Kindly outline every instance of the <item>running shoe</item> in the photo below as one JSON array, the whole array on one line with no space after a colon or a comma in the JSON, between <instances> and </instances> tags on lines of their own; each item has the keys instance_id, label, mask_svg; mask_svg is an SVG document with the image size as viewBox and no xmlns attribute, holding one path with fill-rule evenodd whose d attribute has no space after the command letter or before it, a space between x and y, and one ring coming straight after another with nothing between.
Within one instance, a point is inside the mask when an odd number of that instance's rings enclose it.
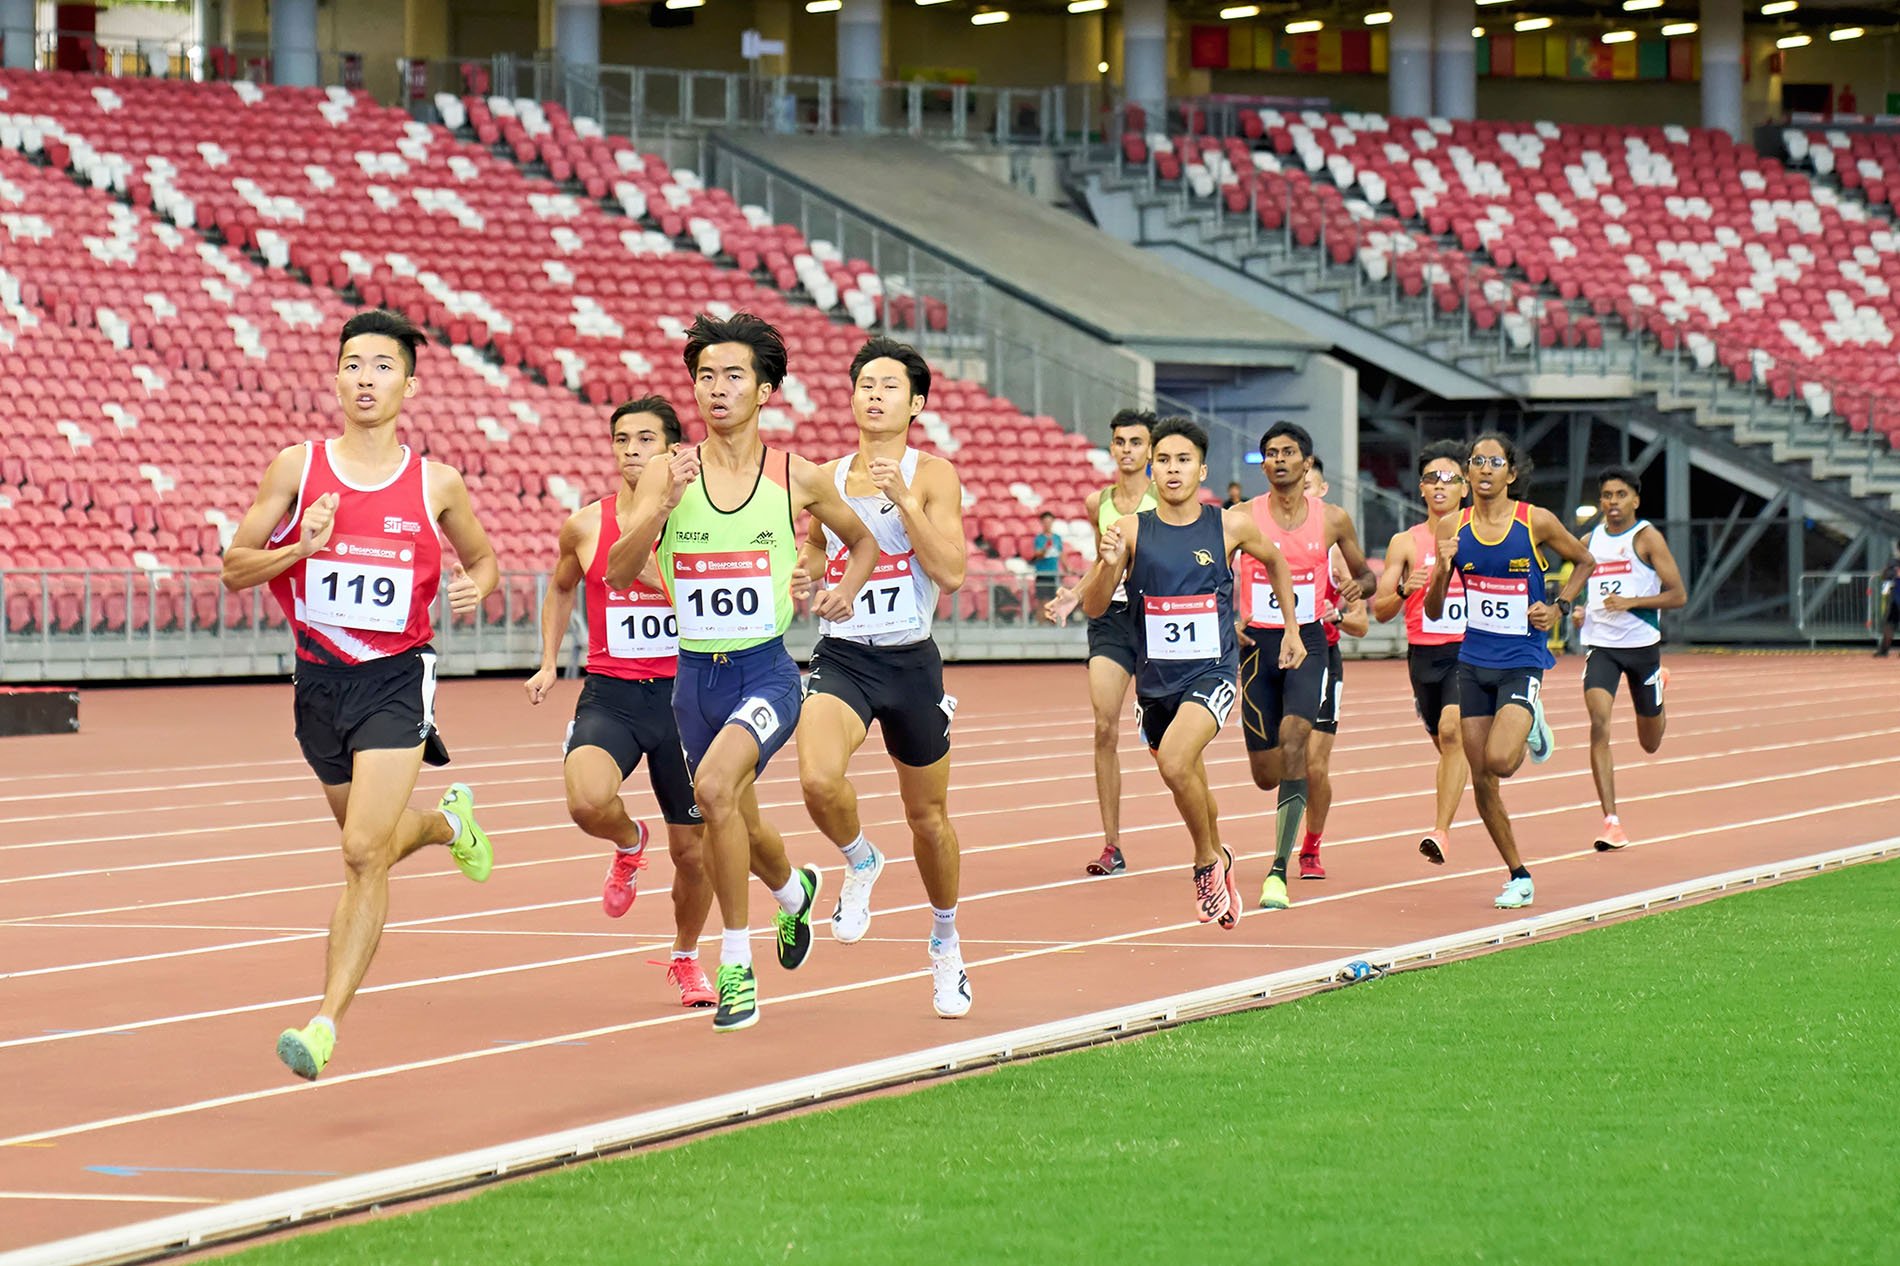
<instances>
[{"instance_id":1,"label":"running shoe","mask_svg":"<svg viewBox=\"0 0 1900 1266\"><path fill-rule=\"evenodd\" d=\"M778 961L785 970L796 970L808 958L813 942L812 919L821 881L818 869L806 865L795 872L805 890L806 901L800 912L794 915L779 911L775 915Z\"/></svg>"},{"instance_id":2,"label":"running shoe","mask_svg":"<svg viewBox=\"0 0 1900 1266\"><path fill-rule=\"evenodd\" d=\"M1263 909L1276 909L1283 910L1289 908L1290 902L1285 877L1270 873L1263 885L1258 905Z\"/></svg>"},{"instance_id":3,"label":"running shoe","mask_svg":"<svg viewBox=\"0 0 1900 1266\"><path fill-rule=\"evenodd\" d=\"M860 865L850 865L845 868L840 895L831 918L834 940L846 944L857 942L867 933L871 918L870 900L873 886L881 874L885 861L884 855L873 846L870 858Z\"/></svg>"},{"instance_id":4,"label":"running shoe","mask_svg":"<svg viewBox=\"0 0 1900 1266\"><path fill-rule=\"evenodd\" d=\"M1236 927L1242 912L1242 903L1238 887L1234 859L1231 850L1223 846L1222 877L1227 897L1228 911L1218 921L1223 930L1231 930Z\"/></svg>"},{"instance_id":5,"label":"running shoe","mask_svg":"<svg viewBox=\"0 0 1900 1266\"><path fill-rule=\"evenodd\" d=\"M1099 857L1088 863L1085 867L1086 873L1092 876L1107 876L1122 872L1126 867L1122 853L1118 846L1110 844L1105 846Z\"/></svg>"},{"instance_id":6,"label":"running shoe","mask_svg":"<svg viewBox=\"0 0 1900 1266\"><path fill-rule=\"evenodd\" d=\"M449 847L453 860L464 875L476 882L484 882L489 878L493 865L493 850L489 838L476 822L474 815L474 801L471 789L465 784L456 782L443 794L438 807L457 821L457 832Z\"/></svg>"},{"instance_id":7,"label":"running shoe","mask_svg":"<svg viewBox=\"0 0 1900 1266\"><path fill-rule=\"evenodd\" d=\"M954 1019L967 1015L972 1005L972 994L958 944L945 945L933 937L929 946L933 988L933 1006L939 1018Z\"/></svg>"},{"instance_id":8,"label":"running shoe","mask_svg":"<svg viewBox=\"0 0 1900 1266\"><path fill-rule=\"evenodd\" d=\"M667 978L679 991L682 1006L688 1008L701 1008L714 1005L717 1000L717 994L696 959L674 957L667 961Z\"/></svg>"},{"instance_id":9,"label":"running shoe","mask_svg":"<svg viewBox=\"0 0 1900 1266\"><path fill-rule=\"evenodd\" d=\"M276 1048L279 1059L294 1073L302 1079L315 1081L332 1056L336 1039L332 1026L313 1021L301 1029L287 1029L279 1037Z\"/></svg>"},{"instance_id":10,"label":"running shoe","mask_svg":"<svg viewBox=\"0 0 1900 1266\"><path fill-rule=\"evenodd\" d=\"M730 1032L750 1027L758 1021L758 1007L755 975L751 964L722 964L717 971L717 1006L713 1020L714 1032Z\"/></svg>"},{"instance_id":11,"label":"running shoe","mask_svg":"<svg viewBox=\"0 0 1900 1266\"><path fill-rule=\"evenodd\" d=\"M1325 880L1326 872L1321 862L1319 850L1316 848L1309 851L1303 850L1298 854L1299 876L1301 880Z\"/></svg>"},{"instance_id":12,"label":"running shoe","mask_svg":"<svg viewBox=\"0 0 1900 1266\"><path fill-rule=\"evenodd\" d=\"M1620 822L1613 822L1606 818L1594 841L1596 851L1603 852L1618 850L1628 846L1630 841Z\"/></svg>"},{"instance_id":13,"label":"running shoe","mask_svg":"<svg viewBox=\"0 0 1900 1266\"><path fill-rule=\"evenodd\" d=\"M1508 881L1493 903L1497 909L1519 909L1531 906L1534 898L1534 885L1532 879L1527 876L1523 878L1513 878Z\"/></svg>"},{"instance_id":14,"label":"running shoe","mask_svg":"<svg viewBox=\"0 0 1900 1266\"><path fill-rule=\"evenodd\" d=\"M637 897L637 872L647 866L645 851L649 838L649 832L645 822L635 822L639 842L636 850L626 851L616 848L611 866L602 891L603 908L608 917L617 919L625 915Z\"/></svg>"},{"instance_id":15,"label":"running shoe","mask_svg":"<svg viewBox=\"0 0 1900 1266\"><path fill-rule=\"evenodd\" d=\"M1229 917L1229 887L1223 871L1224 860L1193 869L1193 881L1196 895L1195 902L1198 922L1205 923Z\"/></svg>"},{"instance_id":16,"label":"running shoe","mask_svg":"<svg viewBox=\"0 0 1900 1266\"><path fill-rule=\"evenodd\" d=\"M1448 834L1435 831L1424 836L1420 841L1419 852L1434 865L1443 865L1445 861L1445 851L1448 840Z\"/></svg>"},{"instance_id":17,"label":"running shoe","mask_svg":"<svg viewBox=\"0 0 1900 1266\"><path fill-rule=\"evenodd\" d=\"M1533 724L1526 740L1529 757L1534 764L1541 764L1549 760L1555 751L1554 734L1546 720L1541 692L1532 701Z\"/></svg>"}]
</instances>

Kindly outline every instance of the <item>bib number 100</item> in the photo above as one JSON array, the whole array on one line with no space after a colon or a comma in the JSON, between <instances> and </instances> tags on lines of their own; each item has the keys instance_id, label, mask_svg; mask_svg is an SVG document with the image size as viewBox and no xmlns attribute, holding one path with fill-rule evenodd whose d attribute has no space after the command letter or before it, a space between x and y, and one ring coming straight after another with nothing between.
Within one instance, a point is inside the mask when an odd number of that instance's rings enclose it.
<instances>
[{"instance_id":1,"label":"bib number 100","mask_svg":"<svg viewBox=\"0 0 1900 1266\"><path fill-rule=\"evenodd\" d=\"M758 614L760 600L758 590L749 588L736 590L717 587L710 590L694 589L685 596L694 616L703 619L710 615L714 617L725 617L734 615L751 616Z\"/></svg>"}]
</instances>

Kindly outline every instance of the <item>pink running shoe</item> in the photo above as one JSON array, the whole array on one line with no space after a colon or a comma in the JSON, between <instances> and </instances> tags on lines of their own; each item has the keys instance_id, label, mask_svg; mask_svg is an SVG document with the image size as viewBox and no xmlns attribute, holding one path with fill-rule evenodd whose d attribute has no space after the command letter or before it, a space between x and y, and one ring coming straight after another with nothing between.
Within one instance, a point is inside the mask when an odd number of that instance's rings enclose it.
<instances>
[{"instance_id":1,"label":"pink running shoe","mask_svg":"<svg viewBox=\"0 0 1900 1266\"><path fill-rule=\"evenodd\" d=\"M1235 874L1234 859L1230 849L1223 846L1223 856L1222 871L1228 903L1228 911L1217 920L1222 929L1232 931L1237 925L1243 908Z\"/></svg>"},{"instance_id":2,"label":"pink running shoe","mask_svg":"<svg viewBox=\"0 0 1900 1266\"><path fill-rule=\"evenodd\" d=\"M696 959L676 958L669 960L667 967L667 979L679 989L682 1006L688 1008L701 1008L713 1006L717 999L717 994Z\"/></svg>"},{"instance_id":3,"label":"pink running shoe","mask_svg":"<svg viewBox=\"0 0 1900 1266\"><path fill-rule=\"evenodd\" d=\"M1446 849L1448 842L1448 834L1435 831L1424 836L1420 841L1419 852L1434 865L1444 865L1446 858Z\"/></svg>"},{"instance_id":4,"label":"pink running shoe","mask_svg":"<svg viewBox=\"0 0 1900 1266\"><path fill-rule=\"evenodd\" d=\"M1304 849L1298 854L1299 876L1301 880L1325 880L1326 872L1321 862L1319 849L1315 848L1309 851Z\"/></svg>"},{"instance_id":5,"label":"pink running shoe","mask_svg":"<svg viewBox=\"0 0 1900 1266\"><path fill-rule=\"evenodd\" d=\"M637 872L647 866L645 852L650 833L644 822L636 822L640 848L633 852L626 852L616 848L612 864L602 890L603 908L608 917L618 919L626 914L637 897Z\"/></svg>"},{"instance_id":6,"label":"pink running shoe","mask_svg":"<svg viewBox=\"0 0 1900 1266\"><path fill-rule=\"evenodd\" d=\"M1606 818L1594 841L1594 846L1597 851L1604 852L1618 850L1628 846L1630 840L1620 822L1613 822Z\"/></svg>"},{"instance_id":7,"label":"pink running shoe","mask_svg":"<svg viewBox=\"0 0 1900 1266\"><path fill-rule=\"evenodd\" d=\"M1196 893L1196 910L1198 922L1204 923L1228 918L1230 914L1230 884L1231 864L1224 860L1193 870L1193 877Z\"/></svg>"}]
</instances>

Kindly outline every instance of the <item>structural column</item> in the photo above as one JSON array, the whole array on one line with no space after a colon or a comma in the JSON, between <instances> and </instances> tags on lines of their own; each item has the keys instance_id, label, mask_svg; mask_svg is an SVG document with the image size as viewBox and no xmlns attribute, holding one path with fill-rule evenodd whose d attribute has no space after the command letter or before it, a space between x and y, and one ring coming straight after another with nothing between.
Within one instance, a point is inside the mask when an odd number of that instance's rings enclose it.
<instances>
[{"instance_id":1,"label":"structural column","mask_svg":"<svg viewBox=\"0 0 1900 1266\"><path fill-rule=\"evenodd\" d=\"M1149 131L1168 131L1166 113L1168 93L1167 36L1167 14L1165 0L1125 0L1123 21L1123 79L1127 102L1140 107L1146 113L1146 126Z\"/></svg>"},{"instance_id":2,"label":"structural column","mask_svg":"<svg viewBox=\"0 0 1900 1266\"><path fill-rule=\"evenodd\" d=\"M1433 29L1434 61L1432 82L1434 115L1450 119L1469 119L1475 116L1475 41L1472 34L1475 10L1472 0L1433 0Z\"/></svg>"},{"instance_id":3,"label":"structural column","mask_svg":"<svg viewBox=\"0 0 1900 1266\"><path fill-rule=\"evenodd\" d=\"M273 0L269 12L270 45L274 82L281 85L314 86L319 82L317 0Z\"/></svg>"},{"instance_id":4,"label":"structural column","mask_svg":"<svg viewBox=\"0 0 1900 1266\"><path fill-rule=\"evenodd\" d=\"M1432 114L1432 57L1433 9L1431 3L1413 0L1393 6L1393 20L1390 26L1388 68L1389 114L1404 117L1423 117Z\"/></svg>"},{"instance_id":5,"label":"structural column","mask_svg":"<svg viewBox=\"0 0 1900 1266\"><path fill-rule=\"evenodd\" d=\"M885 0L844 0L837 16L837 77L841 82L841 125L848 130L875 130L879 125L879 83L884 77L884 34Z\"/></svg>"},{"instance_id":6,"label":"structural column","mask_svg":"<svg viewBox=\"0 0 1900 1266\"><path fill-rule=\"evenodd\" d=\"M570 66L598 66L600 62L600 0L556 0L554 15L554 48L561 61Z\"/></svg>"},{"instance_id":7,"label":"structural column","mask_svg":"<svg viewBox=\"0 0 1900 1266\"><path fill-rule=\"evenodd\" d=\"M1703 126L1724 131L1739 141L1743 136L1743 0L1701 0L1700 24L1702 116Z\"/></svg>"},{"instance_id":8,"label":"structural column","mask_svg":"<svg viewBox=\"0 0 1900 1266\"><path fill-rule=\"evenodd\" d=\"M11 69L32 69L35 65L36 39L36 0L0 0L0 39L4 39L4 67Z\"/></svg>"}]
</instances>

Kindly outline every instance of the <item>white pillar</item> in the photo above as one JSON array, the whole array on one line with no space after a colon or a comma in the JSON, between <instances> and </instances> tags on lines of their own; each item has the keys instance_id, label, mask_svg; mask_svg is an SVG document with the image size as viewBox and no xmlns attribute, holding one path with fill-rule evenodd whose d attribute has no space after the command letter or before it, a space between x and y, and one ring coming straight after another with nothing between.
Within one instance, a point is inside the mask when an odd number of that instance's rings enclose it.
<instances>
[{"instance_id":1,"label":"white pillar","mask_svg":"<svg viewBox=\"0 0 1900 1266\"><path fill-rule=\"evenodd\" d=\"M0 39L4 39L4 67L10 69L32 69L36 63L36 0L0 0Z\"/></svg>"},{"instance_id":2,"label":"white pillar","mask_svg":"<svg viewBox=\"0 0 1900 1266\"><path fill-rule=\"evenodd\" d=\"M1433 114L1450 119L1469 119L1475 116L1475 41L1472 33L1476 10L1473 0L1433 0Z\"/></svg>"},{"instance_id":3,"label":"white pillar","mask_svg":"<svg viewBox=\"0 0 1900 1266\"><path fill-rule=\"evenodd\" d=\"M1167 13L1165 0L1125 0L1123 23L1123 79L1128 103L1142 107L1146 114L1148 130L1167 131L1166 110L1168 94L1167 53Z\"/></svg>"},{"instance_id":4,"label":"white pillar","mask_svg":"<svg viewBox=\"0 0 1900 1266\"><path fill-rule=\"evenodd\" d=\"M842 81L841 122L846 129L875 130L879 123L879 91L875 84L884 79L884 36L885 0L845 0L837 16L837 78Z\"/></svg>"},{"instance_id":5,"label":"white pillar","mask_svg":"<svg viewBox=\"0 0 1900 1266\"><path fill-rule=\"evenodd\" d=\"M269 13L270 44L274 82L281 85L314 86L319 82L317 0L272 0Z\"/></svg>"},{"instance_id":6,"label":"white pillar","mask_svg":"<svg viewBox=\"0 0 1900 1266\"><path fill-rule=\"evenodd\" d=\"M554 15L554 30L555 50L559 58L568 65L600 65L600 8L598 0L556 0Z\"/></svg>"},{"instance_id":7,"label":"white pillar","mask_svg":"<svg viewBox=\"0 0 1900 1266\"><path fill-rule=\"evenodd\" d=\"M1701 42L1702 126L1724 131L1738 140L1743 139L1743 10L1741 0L1701 0L1700 27L1697 37Z\"/></svg>"},{"instance_id":8,"label":"white pillar","mask_svg":"<svg viewBox=\"0 0 1900 1266\"><path fill-rule=\"evenodd\" d=\"M1432 48L1433 16L1431 3L1421 0L1393 5L1393 21L1390 26L1388 68L1388 114L1405 117L1423 117L1432 114Z\"/></svg>"}]
</instances>

